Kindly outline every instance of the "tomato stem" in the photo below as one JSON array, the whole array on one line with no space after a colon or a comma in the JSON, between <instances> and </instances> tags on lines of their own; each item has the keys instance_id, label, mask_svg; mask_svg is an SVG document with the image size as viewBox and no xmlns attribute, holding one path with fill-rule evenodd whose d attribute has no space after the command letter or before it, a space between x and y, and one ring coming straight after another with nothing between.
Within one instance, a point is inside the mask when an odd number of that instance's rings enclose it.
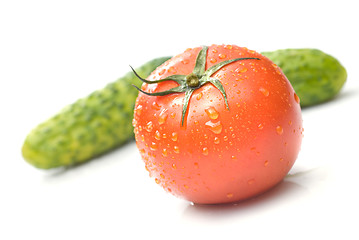
<instances>
[{"instance_id":1,"label":"tomato stem","mask_svg":"<svg viewBox=\"0 0 359 240\"><path fill-rule=\"evenodd\" d=\"M199 78L196 74L192 73L186 76L186 83L189 87L193 88L197 88L200 84Z\"/></svg>"}]
</instances>

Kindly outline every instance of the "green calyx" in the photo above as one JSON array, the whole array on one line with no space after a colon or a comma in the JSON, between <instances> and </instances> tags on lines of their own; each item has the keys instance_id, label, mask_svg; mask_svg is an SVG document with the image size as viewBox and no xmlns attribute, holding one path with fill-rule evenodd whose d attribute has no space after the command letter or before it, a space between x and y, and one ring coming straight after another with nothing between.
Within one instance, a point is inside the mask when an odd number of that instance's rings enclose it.
<instances>
[{"instance_id":1,"label":"green calyx","mask_svg":"<svg viewBox=\"0 0 359 240\"><path fill-rule=\"evenodd\" d=\"M144 79L138 75L132 67L131 68L136 76L143 82L149 84L153 84L162 82L167 81L174 81L178 83L178 86L165 91L159 92L149 93L144 91L138 87L134 85L133 86L143 93L147 95L154 96L162 96L174 93L186 93L183 101L182 118L181 124L183 127L184 120L187 110L189 101L193 92L202 86L207 83L211 83L220 91L223 96L225 101L226 107L229 111L229 107L227 98L226 93L222 84L218 79L211 77L215 72L219 70L223 67L233 62L241 60L246 60L250 59L261 60L258 58L237 58L221 62L205 70L208 46L203 46L197 57L195 65L193 72L187 75L175 75L169 76L163 79L151 81Z\"/></svg>"}]
</instances>

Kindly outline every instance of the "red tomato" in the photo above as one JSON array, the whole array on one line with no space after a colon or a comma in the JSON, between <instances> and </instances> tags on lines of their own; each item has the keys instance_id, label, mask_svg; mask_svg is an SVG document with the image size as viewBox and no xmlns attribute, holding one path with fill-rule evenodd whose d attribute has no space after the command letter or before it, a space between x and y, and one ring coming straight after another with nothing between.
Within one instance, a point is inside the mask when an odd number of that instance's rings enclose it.
<instances>
[{"instance_id":1,"label":"red tomato","mask_svg":"<svg viewBox=\"0 0 359 240\"><path fill-rule=\"evenodd\" d=\"M279 68L271 61L257 52L233 45L213 45L206 49L200 47L189 49L171 59L155 70L148 78L149 82L143 84L135 105L134 123L136 143L147 169L156 182L169 192L194 203L209 204L232 202L246 199L264 192L279 183L286 175L294 164L301 146L303 128L299 100L288 80ZM207 70L218 63L237 58L253 58L233 61L208 76L219 81L224 88L224 94L211 81L196 87L188 87L185 82L184 88L193 92L188 98L188 107L184 112L184 92L172 93L162 96L150 96L146 94L156 94L179 86L178 82L170 80L153 83L151 82L174 75L188 76L194 71L199 54L202 54L203 67ZM198 78L204 73L199 71Z\"/></svg>"}]
</instances>

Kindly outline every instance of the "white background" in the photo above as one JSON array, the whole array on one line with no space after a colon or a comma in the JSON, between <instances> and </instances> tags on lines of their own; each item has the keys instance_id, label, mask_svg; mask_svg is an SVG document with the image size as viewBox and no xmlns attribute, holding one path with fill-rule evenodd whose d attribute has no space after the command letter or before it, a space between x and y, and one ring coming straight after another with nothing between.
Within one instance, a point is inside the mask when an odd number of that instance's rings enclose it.
<instances>
[{"instance_id":1,"label":"white background","mask_svg":"<svg viewBox=\"0 0 359 240\"><path fill-rule=\"evenodd\" d=\"M0 0L0 239L265 239L358 239L358 217L359 213L358 176L359 161L358 150L359 119L358 28L357 5L355 1L216 1L75 1L15 1ZM66 105L117 79L129 70L129 65L138 66L155 57L179 54L187 48L213 44L235 44L259 51L268 51L284 48L318 48L338 58L348 71L347 83L340 94L334 101L303 110L304 134L302 149L296 163L288 176L277 188L257 198L234 205L196 206L166 193L149 178L134 143L128 145L81 166L67 170L39 170L26 163L21 156L21 146L28 132L35 126L57 112Z\"/></svg>"}]
</instances>

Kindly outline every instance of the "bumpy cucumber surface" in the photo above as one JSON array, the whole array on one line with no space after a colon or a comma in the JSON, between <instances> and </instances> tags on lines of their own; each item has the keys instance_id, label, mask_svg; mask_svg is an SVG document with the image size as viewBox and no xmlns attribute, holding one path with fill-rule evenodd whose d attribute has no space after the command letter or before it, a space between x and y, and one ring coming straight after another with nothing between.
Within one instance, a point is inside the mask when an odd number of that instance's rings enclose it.
<instances>
[{"instance_id":1,"label":"bumpy cucumber surface","mask_svg":"<svg viewBox=\"0 0 359 240\"><path fill-rule=\"evenodd\" d=\"M271 52L261 53L270 59L281 68L283 72L291 83L296 93L299 97L301 106L304 107L315 105L329 100L335 97L339 92L343 86L347 78L347 72L337 59L317 49L284 49Z\"/></svg>"},{"instance_id":2,"label":"bumpy cucumber surface","mask_svg":"<svg viewBox=\"0 0 359 240\"><path fill-rule=\"evenodd\" d=\"M78 100L74 103L66 107L56 115L39 125L28 134L23 145L22 150L23 157L31 164L38 168L47 169L78 164L86 161L121 145L134 137L132 124L133 114L133 109L138 92L131 84L139 85L143 84L135 76L132 72L128 72L125 76L84 98ZM135 70L143 77L147 76L160 65L170 58L168 57L153 59Z\"/></svg>"}]
</instances>

